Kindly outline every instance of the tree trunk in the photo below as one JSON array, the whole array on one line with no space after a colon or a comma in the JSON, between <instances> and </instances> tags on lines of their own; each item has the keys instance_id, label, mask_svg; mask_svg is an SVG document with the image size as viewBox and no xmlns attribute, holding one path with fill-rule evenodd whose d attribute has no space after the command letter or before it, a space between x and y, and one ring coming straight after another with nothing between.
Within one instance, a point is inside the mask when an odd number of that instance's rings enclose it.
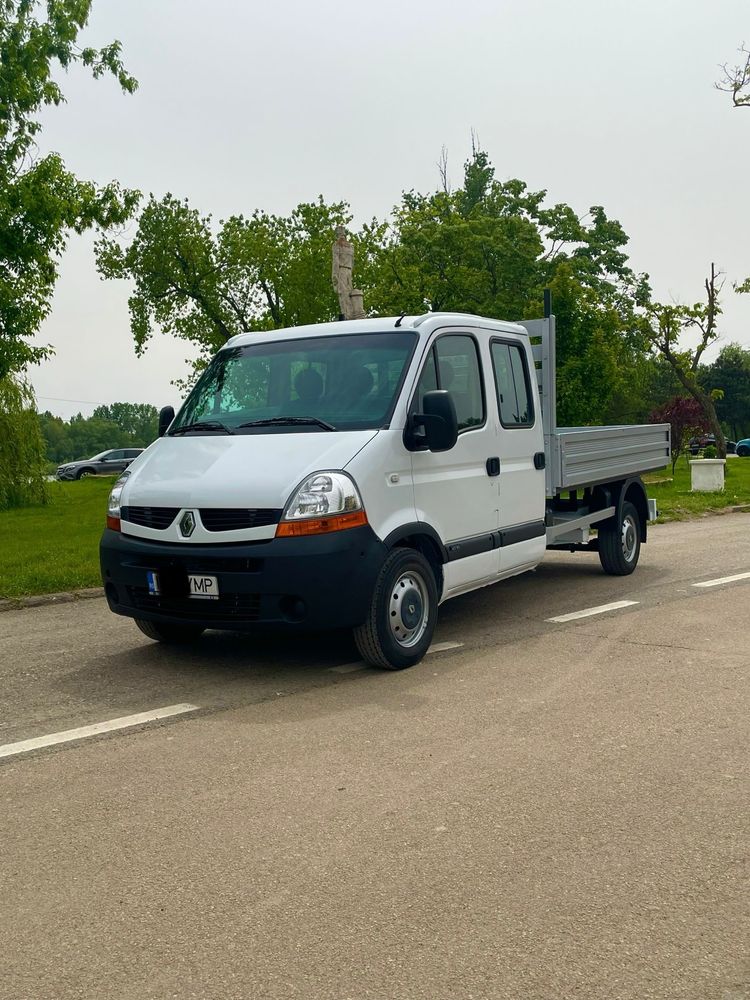
<instances>
[{"instance_id":1,"label":"tree trunk","mask_svg":"<svg viewBox=\"0 0 750 1000\"><path fill-rule=\"evenodd\" d=\"M700 388L696 381L685 373L670 353L663 353L679 381L687 391L701 406L707 418L711 432L715 438L718 457L726 459L727 450L725 437L716 413L714 400L711 395Z\"/></svg>"}]
</instances>

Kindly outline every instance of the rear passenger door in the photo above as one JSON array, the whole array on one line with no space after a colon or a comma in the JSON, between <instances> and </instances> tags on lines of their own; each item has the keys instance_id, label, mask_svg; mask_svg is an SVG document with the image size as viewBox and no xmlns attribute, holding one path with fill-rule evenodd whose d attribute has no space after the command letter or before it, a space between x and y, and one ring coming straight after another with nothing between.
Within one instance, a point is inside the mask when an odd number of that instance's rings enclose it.
<instances>
[{"instance_id":1,"label":"rear passenger door","mask_svg":"<svg viewBox=\"0 0 750 1000\"><path fill-rule=\"evenodd\" d=\"M484 387L485 383L478 341L468 333L449 332L437 335L424 362L410 409L411 413L422 412L422 399L427 391L446 388L451 394L456 408L459 430L457 443L450 451L434 453L418 446L411 457L417 516L436 530L448 551L449 565L446 569L446 591L456 593L479 581L498 577L498 556L493 535L498 525L498 478L488 472L488 459L498 455L495 421L489 419Z\"/></svg>"},{"instance_id":2,"label":"rear passenger door","mask_svg":"<svg viewBox=\"0 0 750 1000\"><path fill-rule=\"evenodd\" d=\"M504 574L538 563L546 548L545 509L545 476L543 463L536 456L544 452L544 444L541 414L536 413L530 378L531 362L524 340L498 337L491 340L490 348L500 426L499 526L500 530L500 573Z\"/></svg>"}]
</instances>

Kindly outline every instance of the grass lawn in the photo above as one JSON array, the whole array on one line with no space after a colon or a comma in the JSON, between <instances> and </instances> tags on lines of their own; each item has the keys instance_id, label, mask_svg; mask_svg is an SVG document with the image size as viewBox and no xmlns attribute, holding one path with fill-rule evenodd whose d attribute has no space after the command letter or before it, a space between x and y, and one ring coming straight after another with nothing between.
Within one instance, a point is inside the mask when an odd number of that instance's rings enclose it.
<instances>
[{"instance_id":1,"label":"grass lawn","mask_svg":"<svg viewBox=\"0 0 750 1000\"><path fill-rule=\"evenodd\" d=\"M49 504L0 512L0 599L100 586L98 542L105 523L107 497L115 477L91 478L70 482L52 482L48 484Z\"/></svg>"},{"instance_id":2,"label":"grass lawn","mask_svg":"<svg viewBox=\"0 0 750 1000\"><path fill-rule=\"evenodd\" d=\"M661 471L644 476L648 496L656 500L660 514L659 522L683 520L726 507L743 504L750 504L750 458L727 458L725 469L725 491L718 493L690 493L690 470L687 457L682 456L678 461L673 479L671 466Z\"/></svg>"}]
</instances>

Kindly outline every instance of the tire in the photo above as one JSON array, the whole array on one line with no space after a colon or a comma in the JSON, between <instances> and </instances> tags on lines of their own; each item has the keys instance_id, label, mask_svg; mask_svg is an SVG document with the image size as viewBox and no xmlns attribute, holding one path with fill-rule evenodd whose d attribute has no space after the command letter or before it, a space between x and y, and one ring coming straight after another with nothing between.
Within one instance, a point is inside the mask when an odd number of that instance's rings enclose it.
<instances>
[{"instance_id":1,"label":"tire","mask_svg":"<svg viewBox=\"0 0 750 1000\"><path fill-rule=\"evenodd\" d=\"M750 448L746 445L740 445L736 450L736 454L741 457L746 457L750 455Z\"/></svg>"},{"instance_id":2,"label":"tire","mask_svg":"<svg viewBox=\"0 0 750 1000\"><path fill-rule=\"evenodd\" d=\"M92 469L81 469L76 472L75 477L76 480L80 480L83 478L87 478L96 474Z\"/></svg>"},{"instance_id":3,"label":"tire","mask_svg":"<svg viewBox=\"0 0 750 1000\"><path fill-rule=\"evenodd\" d=\"M422 554L410 548L396 548L388 555L378 576L374 589L367 621L354 629L354 637L359 653L368 664L390 670L399 670L413 666L423 658L431 643L437 619L438 593L433 569Z\"/></svg>"},{"instance_id":4,"label":"tire","mask_svg":"<svg viewBox=\"0 0 750 1000\"><path fill-rule=\"evenodd\" d=\"M641 544L641 523L637 510L631 502L624 502L620 522L598 528L598 548L600 561L604 572L610 575L628 575L634 571L638 562Z\"/></svg>"},{"instance_id":5,"label":"tire","mask_svg":"<svg viewBox=\"0 0 750 1000\"><path fill-rule=\"evenodd\" d=\"M169 644L183 644L197 640L202 634L204 629L196 626L161 623L149 620L134 619L136 625L145 636L156 641Z\"/></svg>"}]
</instances>

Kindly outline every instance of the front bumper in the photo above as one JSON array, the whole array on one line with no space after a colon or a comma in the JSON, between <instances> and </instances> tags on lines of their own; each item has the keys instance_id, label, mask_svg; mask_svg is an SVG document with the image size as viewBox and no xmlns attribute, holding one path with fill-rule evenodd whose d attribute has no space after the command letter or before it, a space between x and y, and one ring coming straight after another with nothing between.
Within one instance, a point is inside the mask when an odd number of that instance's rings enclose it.
<instances>
[{"instance_id":1,"label":"front bumper","mask_svg":"<svg viewBox=\"0 0 750 1000\"><path fill-rule=\"evenodd\" d=\"M249 631L258 627L302 629L324 629L356 626L366 619L377 576L388 551L368 525L329 534L295 538L276 538L261 542L208 545L168 544L144 540L106 529L100 542L100 558L103 583L110 609L117 614L142 619L234 631ZM187 596L187 573L217 576L219 598L211 601ZM158 595L148 593L148 571L159 573L162 593Z\"/></svg>"},{"instance_id":2,"label":"front bumper","mask_svg":"<svg viewBox=\"0 0 750 1000\"><path fill-rule=\"evenodd\" d=\"M75 469L66 470L62 470L62 471L58 469L54 477L59 481L69 481L75 479L76 471Z\"/></svg>"}]
</instances>

